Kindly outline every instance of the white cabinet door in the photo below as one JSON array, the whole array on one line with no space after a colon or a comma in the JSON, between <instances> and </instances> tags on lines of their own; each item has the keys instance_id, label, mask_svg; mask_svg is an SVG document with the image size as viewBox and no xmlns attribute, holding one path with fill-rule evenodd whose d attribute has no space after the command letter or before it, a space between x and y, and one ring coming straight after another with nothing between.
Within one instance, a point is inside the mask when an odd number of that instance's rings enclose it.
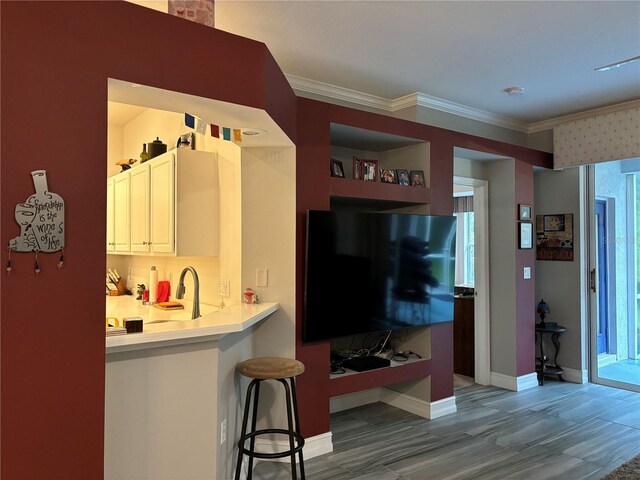
<instances>
[{"instance_id":1,"label":"white cabinet door","mask_svg":"<svg viewBox=\"0 0 640 480\"><path fill-rule=\"evenodd\" d=\"M136 168L130 170L130 187L131 223L131 252L149 253L150 231L150 168L148 162Z\"/></svg>"},{"instance_id":2,"label":"white cabinet door","mask_svg":"<svg viewBox=\"0 0 640 480\"><path fill-rule=\"evenodd\" d=\"M107 252L112 252L115 250L114 229L114 181L113 177L107 180L107 216L106 214L107 222L107 233L106 246Z\"/></svg>"},{"instance_id":3,"label":"white cabinet door","mask_svg":"<svg viewBox=\"0 0 640 480\"><path fill-rule=\"evenodd\" d=\"M174 252L175 240L175 205L174 201L175 191L175 154L169 153L150 161L151 195L150 193L151 231L151 252L170 253Z\"/></svg>"},{"instance_id":4,"label":"white cabinet door","mask_svg":"<svg viewBox=\"0 0 640 480\"><path fill-rule=\"evenodd\" d=\"M124 172L114 177L114 194L113 198L114 226L114 234L115 252L130 252L130 177L128 172Z\"/></svg>"}]
</instances>

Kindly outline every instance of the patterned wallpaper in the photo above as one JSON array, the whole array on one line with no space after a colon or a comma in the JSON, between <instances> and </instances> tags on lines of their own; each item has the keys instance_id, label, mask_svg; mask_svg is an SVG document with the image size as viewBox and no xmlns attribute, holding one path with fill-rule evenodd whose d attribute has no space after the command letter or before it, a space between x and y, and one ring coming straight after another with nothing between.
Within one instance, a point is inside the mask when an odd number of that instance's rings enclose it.
<instances>
[{"instance_id":1,"label":"patterned wallpaper","mask_svg":"<svg viewBox=\"0 0 640 480\"><path fill-rule=\"evenodd\" d=\"M629 158L640 157L640 107L609 113L562 124L554 128L554 168L559 168L582 165Z\"/></svg>"}]
</instances>

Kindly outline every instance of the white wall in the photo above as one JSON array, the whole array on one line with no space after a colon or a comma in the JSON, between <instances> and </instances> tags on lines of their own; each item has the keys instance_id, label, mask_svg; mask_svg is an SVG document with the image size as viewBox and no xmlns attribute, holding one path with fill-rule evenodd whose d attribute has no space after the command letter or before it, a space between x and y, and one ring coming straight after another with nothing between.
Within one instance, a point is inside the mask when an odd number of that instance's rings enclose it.
<instances>
[{"instance_id":1,"label":"white wall","mask_svg":"<svg viewBox=\"0 0 640 480\"><path fill-rule=\"evenodd\" d=\"M131 121L124 127L123 144L123 158L130 158L139 159L141 153L143 148L143 144L153 142L158 136L161 141L167 145L167 151L176 147L178 137L183 133L190 129L184 126L184 114L153 109L148 109L142 113Z\"/></svg>"},{"instance_id":2,"label":"white wall","mask_svg":"<svg viewBox=\"0 0 640 480\"><path fill-rule=\"evenodd\" d=\"M121 172L121 167L117 166L116 162L128 157L123 157L123 149L124 129L121 125L108 125L107 154L107 176L109 177ZM138 156L132 158L138 158Z\"/></svg>"},{"instance_id":3,"label":"white wall","mask_svg":"<svg viewBox=\"0 0 640 480\"><path fill-rule=\"evenodd\" d=\"M257 327L252 341L255 356L279 356L295 358L295 249L296 243L295 222L296 188L295 147L282 148L243 148L242 156L242 287L251 287L264 302L280 302L281 309ZM278 383L270 382L261 389L261 414L259 424L279 428L286 424L285 408L282 399L283 387ZM268 287L256 287L256 268L268 269Z\"/></svg>"},{"instance_id":4,"label":"white wall","mask_svg":"<svg viewBox=\"0 0 640 480\"><path fill-rule=\"evenodd\" d=\"M130 255L107 255L107 268L116 268L121 276L127 278L131 272L131 279L126 283L135 295L137 285L141 283L149 287L149 274L151 266L155 266L158 271L158 281L166 280L171 282L171 297L174 298L180 273L185 266L193 266L198 274L200 285L200 301L205 304L220 305L220 297L218 293L218 281L220 277L220 257L174 257ZM189 300L193 299L193 278L188 273L185 277L185 299ZM231 303L225 299L226 305ZM235 303L239 303L237 297Z\"/></svg>"},{"instance_id":5,"label":"white wall","mask_svg":"<svg viewBox=\"0 0 640 480\"><path fill-rule=\"evenodd\" d=\"M489 212L490 248L491 320L491 372L516 377L516 299L515 279L516 230L514 226L515 186L515 161L511 159L488 162L486 169L489 186Z\"/></svg>"},{"instance_id":6,"label":"white wall","mask_svg":"<svg viewBox=\"0 0 640 480\"><path fill-rule=\"evenodd\" d=\"M535 202L534 215L573 213L574 233L574 261L535 261L536 303L542 298L549 304L551 312L547 315L546 320L567 327L567 332L561 336L561 351L558 362L561 366L582 371L587 368L586 336L583 332L581 298L582 294L580 261L582 257L582 244L579 236L582 229L580 214L580 168L570 168L560 171L538 171L534 173L534 196Z\"/></svg>"},{"instance_id":7,"label":"white wall","mask_svg":"<svg viewBox=\"0 0 640 480\"><path fill-rule=\"evenodd\" d=\"M458 158L454 159L454 176L479 179L488 181L489 201L489 248L490 314L491 372L512 377L516 377L516 297L514 277L515 273L516 233L514 226L515 182L515 161L511 159L490 161L474 161Z\"/></svg>"}]
</instances>

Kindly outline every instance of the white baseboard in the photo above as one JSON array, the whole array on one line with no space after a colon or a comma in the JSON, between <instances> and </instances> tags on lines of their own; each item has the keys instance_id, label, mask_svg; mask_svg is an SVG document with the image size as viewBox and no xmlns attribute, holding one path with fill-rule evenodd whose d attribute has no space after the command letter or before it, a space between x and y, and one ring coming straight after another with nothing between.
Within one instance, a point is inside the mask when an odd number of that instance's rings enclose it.
<instances>
[{"instance_id":1,"label":"white baseboard","mask_svg":"<svg viewBox=\"0 0 640 480\"><path fill-rule=\"evenodd\" d=\"M330 398L330 413L334 413L365 405L382 401L381 398L381 392L382 388L373 388L368 390L357 392L350 394Z\"/></svg>"},{"instance_id":2,"label":"white baseboard","mask_svg":"<svg viewBox=\"0 0 640 480\"><path fill-rule=\"evenodd\" d=\"M491 384L497 387L515 391L521 391L538 386L537 375L536 373L532 373L518 377L516 377L500 374L495 372L491 372Z\"/></svg>"},{"instance_id":3,"label":"white baseboard","mask_svg":"<svg viewBox=\"0 0 640 480\"><path fill-rule=\"evenodd\" d=\"M305 461L307 460L333 451L332 436L331 431L308 438L305 438L305 444L303 450L303 457ZM289 449L289 443L288 439L269 440L260 438L256 438L255 446L255 450L264 453L273 453L285 451ZM271 460L266 460L260 459L260 461L265 461L290 462L290 457L284 457ZM298 455L295 460L298 461Z\"/></svg>"},{"instance_id":4,"label":"white baseboard","mask_svg":"<svg viewBox=\"0 0 640 480\"><path fill-rule=\"evenodd\" d=\"M399 393L387 388L380 387L332 398L330 400L330 412L333 413L377 402L382 402L404 410L427 419L434 419L457 411L455 400L455 396L450 397L433 402L419 399L415 397Z\"/></svg>"},{"instance_id":5,"label":"white baseboard","mask_svg":"<svg viewBox=\"0 0 640 480\"><path fill-rule=\"evenodd\" d=\"M380 388L380 401L387 404L425 418L429 418L430 408L430 401L423 400L385 388Z\"/></svg>"},{"instance_id":6,"label":"white baseboard","mask_svg":"<svg viewBox=\"0 0 640 480\"><path fill-rule=\"evenodd\" d=\"M429 419L434 419L457 412L457 409L455 396L451 396L434 402L430 402L430 406Z\"/></svg>"},{"instance_id":7,"label":"white baseboard","mask_svg":"<svg viewBox=\"0 0 640 480\"><path fill-rule=\"evenodd\" d=\"M588 375L588 370L581 370L562 367L564 371L562 376L566 381L574 383L584 384L589 382Z\"/></svg>"}]
</instances>

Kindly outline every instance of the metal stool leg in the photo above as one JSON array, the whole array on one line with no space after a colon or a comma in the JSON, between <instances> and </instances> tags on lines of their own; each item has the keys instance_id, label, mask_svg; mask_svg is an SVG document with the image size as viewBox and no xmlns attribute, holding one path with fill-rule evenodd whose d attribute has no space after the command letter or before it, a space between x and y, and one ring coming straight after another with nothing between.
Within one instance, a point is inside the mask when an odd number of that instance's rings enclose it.
<instances>
[{"instance_id":1,"label":"metal stool leg","mask_svg":"<svg viewBox=\"0 0 640 480\"><path fill-rule=\"evenodd\" d=\"M235 480L240 480L241 467L245 441L246 439L246 429L248 420L250 403L251 397L251 393L257 381L253 380L248 386L247 391L246 400L240 437L238 444L239 448L236 470L235 476Z\"/></svg>"},{"instance_id":2,"label":"metal stool leg","mask_svg":"<svg viewBox=\"0 0 640 480\"><path fill-rule=\"evenodd\" d=\"M300 424L298 410L296 392L295 381L295 377L290 378L292 396L294 416L296 428L296 433L301 436L300 429ZM303 452L300 448L299 455L300 474L302 480L306 479L304 468Z\"/></svg>"},{"instance_id":3,"label":"metal stool leg","mask_svg":"<svg viewBox=\"0 0 640 480\"><path fill-rule=\"evenodd\" d=\"M285 379L276 379L283 384L285 391L285 399L287 410L288 432L289 442L290 446L291 464L291 468L292 480L297 480L297 471L295 457L295 443L294 430L291 405L292 401L290 389Z\"/></svg>"},{"instance_id":4,"label":"metal stool leg","mask_svg":"<svg viewBox=\"0 0 640 480\"><path fill-rule=\"evenodd\" d=\"M257 382L256 383L254 393L251 433L256 432L257 414L258 410L259 397L260 385L262 380L257 379L253 381ZM247 480L252 480L253 458L255 443L255 435L252 435L250 440L248 472L247 476Z\"/></svg>"}]
</instances>

